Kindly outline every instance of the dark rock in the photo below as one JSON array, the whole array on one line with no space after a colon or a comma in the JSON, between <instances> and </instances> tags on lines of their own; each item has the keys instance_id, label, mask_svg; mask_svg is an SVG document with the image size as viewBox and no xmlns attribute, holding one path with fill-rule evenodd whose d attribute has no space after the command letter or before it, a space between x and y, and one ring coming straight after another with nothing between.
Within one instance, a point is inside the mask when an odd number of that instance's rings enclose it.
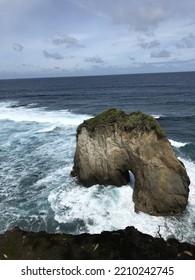
<instances>
[{"instance_id":1,"label":"dark rock","mask_svg":"<svg viewBox=\"0 0 195 280\"><path fill-rule=\"evenodd\" d=\"M128 227L124 230L120 230L111 232L103 232L100 234L87 234L75 235L75 236L67 234L48 234L44 232L35 233L31 232L26 232L17 228L0 235L0 259L25 260L36 260L34 259L46 260L50 259L57 260L113 260L119 259L130 260L161 260L166 259L170 260L179 259L195 259L195 246L188 243L173 242L170 240L166 241L161 238L155 238L147 234L144 234L140 232L133 227Z\"/></svg>"},{"instance_id":2,"label":"dark rock","mask_svg":"<svg viewBox=\"0 0 195 280\"><path fill-rule=\"evenodd\" d=\"M96 184L121 186L128 183L130 179L129 170L135 175L135 186L133 194L133 200L135 204L135 211L141 211L153 215L174 215L183 211L187 205L190 181L183 164L177 159L169 142L164 132L157 121L153 117L137 112L133 113L129 115L120 110L115 109L111 109L95 117L84 122L77 128L77 145L74 160L74 165L72 173L84 186L89 187Z\"/></svg>"}]
</instances>

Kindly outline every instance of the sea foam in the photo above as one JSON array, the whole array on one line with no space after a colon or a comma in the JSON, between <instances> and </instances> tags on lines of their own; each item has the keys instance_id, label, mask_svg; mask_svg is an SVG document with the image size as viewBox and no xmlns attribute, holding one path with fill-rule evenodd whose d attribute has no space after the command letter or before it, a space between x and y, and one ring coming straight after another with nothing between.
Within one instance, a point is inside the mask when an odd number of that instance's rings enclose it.
<instances>
[{"instance_id":1,"label":"sea foam","mask_svg":"<svg viewBox=\"0 0 195 280\"><path fill-rule=\"evenodd\" d=\"M178 148L183 147L189 143L185 143L176 141L170 139L169 141L173 147Z\"/></svg>"},{"instance_id":2,"label":"sea foam","mask_svg":"<svg viewBox=\"0 0 195 280\"><path fill-rule=\"evenodd\" d=\"M83 232L96 233L106 230L121 229L133 225L139 230L157 237L159 230L162 237L174 236L180 240L195 241L193 220L195 220L195 179L194 174L195 164L184 157L180 158L184 163L191 181L189 197L189 203L185 212L175 217L155 217L142 213L135 213L132 198L133 189L129 185L119 188L112 186L105 187L98 185L88 188L79 185L75 178L70 177L76 143L75 139L76 131L76 126L92 116L85 114L77 114L69 110L49 111L43 108L33 108L36 104L18 107L17 103L0 102L1 139L0 137L2 164L0 174L2 179L0 191L1 199L0 207L1 211L1 217L0 232L4 231L15 226L34 231L45 230L49 232L68 232L74 234L78 234ZM174 140L170 140L171 145L177 149L184 147L187 143L178 142Z\"/></svg>"},{"instance_id":3,"label":"sea foam","mask_svg":"<svg viewBox=\"0 0 195 280\"><path fill-rule=\"evenodd\" d=\"M60 188L52 191L49 196L48 199L55 214L54 218L59 224L57 230L61 231L61 226L72 222L76 224L75 229L75 234L86 232L93 233L99 233L105 230L111 231L124 228L128 226L133 226L142 232L150 234L153 236L159 236L159 232L163 238L175 237L182 241L195 242L194 229L193 223L195 216L195 178L193 172L195 166L194 164L183 159L181 159L185 164L191 180L189 202L189 203L185 212L174 217L155 217L141 212L137 213L134 210L134 204L132 200L133 189L129 185L118 188L113 186L103 187L105 186L95 185L88 189L71 182L71 188L67 189Z\"/></svg>"},{"instance_id":4,"label":"sea foam","mask_svg":"<svg viewBox=\"0 0 195 280\"><path fill-rule=\"evenodd\" d=\"M16 106L17 102L3 102L1 103L0 104L0 120L8 120L18 122L27 122L48 123L53 124L70 125L77 126L85 120L91 117L90 115L81 114L77 114L72 112L68 110L50 111L48 111L44 108L32 108L28 105L24 106Z\"/></svg>"}]
</instances>

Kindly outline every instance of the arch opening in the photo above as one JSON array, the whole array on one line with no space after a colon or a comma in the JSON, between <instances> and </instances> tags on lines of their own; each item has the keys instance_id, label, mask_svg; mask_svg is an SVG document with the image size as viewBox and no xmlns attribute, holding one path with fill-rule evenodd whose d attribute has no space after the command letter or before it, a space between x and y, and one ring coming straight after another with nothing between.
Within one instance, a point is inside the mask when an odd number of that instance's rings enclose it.
<instances>
[{"instance_id":1,"label":"arch opening","mask_svg":"<svg viewBox=\"0 0 195 280\"><path fill-rule=\"evenodd\" d=\"M130 170L128 170L130 179L130 182L129 183L131 188L134 189L135 185L135 177L132 171Z\"/></svg>"}]
</instances>

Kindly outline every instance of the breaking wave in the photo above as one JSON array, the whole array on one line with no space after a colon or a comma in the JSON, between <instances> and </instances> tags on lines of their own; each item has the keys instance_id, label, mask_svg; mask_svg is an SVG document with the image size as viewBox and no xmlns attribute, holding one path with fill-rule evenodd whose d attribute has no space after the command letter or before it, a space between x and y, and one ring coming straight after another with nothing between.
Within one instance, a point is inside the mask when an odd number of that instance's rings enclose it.
<instances>
[{"instance_id":1,"label":"breaking wave","mask_svg":"<svg viewBox=\"0 0 195 280\"><path fill-rule=\"evenodd\" d=\"M70 176L76 143L75 144L76 127L84 120L92 117L87 114L78 114L68 110L50 111L45 108L37 108L35 103L21 106L16 102L0 102L0 146L1 164L0 175L1 179L0 186L0 212L1 216L0 231L3 232L15 226L19 226L26 230L37 231L44 230L48 232L65 232L75 234L86 232L97 233L106 230L120 229L132 225L141 231L156 236L160 228L160 233L163 237L174 236L183 241L195 242L195 177L194 173L195 167L192 155L194 150L194 143L184 143L174 140L169 140L178 156L184 163L191 181L189 203L185 212L175 217L153 217L143 213L134 213L134 205L132 201L132 189L129 185L119 188L112 186L105 187L98 185L86 189L80 185Z\"/></svg>"}]
</instances>

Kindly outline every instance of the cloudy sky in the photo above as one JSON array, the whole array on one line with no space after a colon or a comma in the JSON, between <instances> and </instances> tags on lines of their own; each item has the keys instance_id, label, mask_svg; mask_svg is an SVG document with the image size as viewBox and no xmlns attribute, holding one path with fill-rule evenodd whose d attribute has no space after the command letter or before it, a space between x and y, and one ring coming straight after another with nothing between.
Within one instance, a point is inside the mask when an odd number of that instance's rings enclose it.
<instances>
[{"instance_id":1,"label":"cloudy sky","mask_svg":"<svg viewBox=\"0 0 195 280\"><path fill-rule=\"evenodd\" d=\"M9 78L64 76L112 74L184 71L195 71L195 0L189 0L13 0L0 0L0 79Z\"/></svg>"}]
</instances>

